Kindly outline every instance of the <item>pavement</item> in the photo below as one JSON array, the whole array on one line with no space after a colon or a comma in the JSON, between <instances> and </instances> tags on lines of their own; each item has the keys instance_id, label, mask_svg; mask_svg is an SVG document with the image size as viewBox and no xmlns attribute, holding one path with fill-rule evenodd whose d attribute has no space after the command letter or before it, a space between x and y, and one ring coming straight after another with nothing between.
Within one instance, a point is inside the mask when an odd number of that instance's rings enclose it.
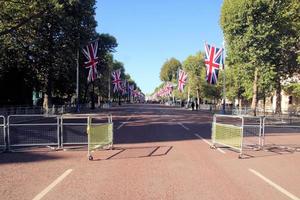
<instances>
[{"instance_id":1,"label":"pavement","mask_svg":"<svg viewBox=\"0 0 300 200\"><path fill-rule=\"evenodd\" d=\"M45 149L40 149L18 153L0 153L0 196L2 200L21 199L54 199L58 200L79 199L123 199L127 200L138 199L152 200L163 199L185 199L189 200L194 199L229 199L256 200L265 199L278 200L291 199L296 200L300 198L300 151L269 151L249 152L250 156L243 159L238 159L238 153L227 148L211 149L210 142L212 115L208 112L188 110L160 105L139 104L135 105L125 105L100 112L101 116L107 113L113 114L114 130L114 149L93 152L94 160L88 161L86 148L66 151L52 151ZM293 140L295 144L300 144L299 138L296 134Z\"/></svg>"}]
</instances>

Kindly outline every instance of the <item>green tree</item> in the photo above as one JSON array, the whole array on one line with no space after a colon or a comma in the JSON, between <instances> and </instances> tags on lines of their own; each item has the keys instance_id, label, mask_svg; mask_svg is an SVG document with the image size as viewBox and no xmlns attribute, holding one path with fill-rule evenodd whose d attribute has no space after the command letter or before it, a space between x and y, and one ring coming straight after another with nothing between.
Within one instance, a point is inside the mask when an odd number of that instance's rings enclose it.
<instances>
[{"instance_id":1,"label":"green tree","mask_svg":"<svg viewBox=\"0 0 300 200\"><path fill-rule=\"evenodd\" d=\"M294 0L283 1L277 0L252 0L248 1L244 0L224 0L221 17L221 24L227 43L227 53L228 59L234 65L239 67L243 76L241 80L245 90L243 95L247 98L252 98L252 109L256 109L259 93L265 93L270 91L270 86L274 85L277 97L276 108L276 113L281 113L281 100L280 96L281 90L281 81L299 70L299 63L297 64L297 57L296 53L299 48L299 3Z\"/></svg>"},{"instance_id":2,"label":"green tree","mask_svg":"<svg viewBox=\"0 0 300 200\"><path fill-rule=\"evenodd\" d=\"M180 69L182 66L180 61L174 58L171 58L165 62L161 68L160 74L160 78L162 81L169 82L175 81L177 75L178 69Z\"/></svg>"},{"instance_id":3,"label":"green tree","mask_svg":"<svg viewBox=\"0 0 300 200\"><path fill-rule=\"evenodd\" d=\"M187 89L189 86L190 92L191 90L191 95L197 97L198 103L199 105L200 103L200 98L203 97L203 93L201 95L201 91L203 92L203 76L201 75L203 72L204 67L205 69L204 62L204 54L202 53L197 53L196 55L192 55L188 57L187 57L185 61L183 61L183 69L187 72L188 76L188 80Z\"/></svg>"},{"instance_id":4,"label":"green tree","mask_svg":"<svg viewBox=\"0 0 300 200\"><path fill-rule=\"evenodd\" d=\"M81 1L77 0L63 1L49 0L51 1L27 1L17 0L15 1L1 1L0 6L2 8L0 24L0 40L1 44L0 49L0 65L1 71L8 72L1 75L0 82L6 83L10 83L14 81L13 73L17 74L27 84L21 84L18 80L14 92L14 94L21 94L17 91L26 91L26 96L25 101L21 98L12 100L13 94L9 93L4 94L1 98L3 102L20 103L25 103L30 104L32 90L41 90L48 94L49 97L56 96L70 96L74 93L76 80L76 60L81 47L96 37L95 29L96 25L94 8L95 0ZM85 77L80 72L82 83ZM15 56L9 60L10 54ZM82 66L83 59L82 56L80 65ZM82 68L79 69L83 72Z\"/></svg>"}]
</instances>

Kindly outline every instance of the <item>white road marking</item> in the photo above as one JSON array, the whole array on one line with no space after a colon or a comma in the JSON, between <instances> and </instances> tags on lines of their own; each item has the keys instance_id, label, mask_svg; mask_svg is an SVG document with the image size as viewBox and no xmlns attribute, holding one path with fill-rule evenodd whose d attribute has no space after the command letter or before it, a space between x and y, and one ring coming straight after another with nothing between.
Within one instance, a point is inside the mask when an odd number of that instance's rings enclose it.
<instances>
[{"instance_id":1,"label":"white road marking","mask_svg":"<svg viewBox=\"0 0 300 200\"><path fill-rule=\"evenodd\" d=\"M126 122L121 122L121 124L116 128L119 129L124 126L124 125L128 123L127 121L128 121L133 117L131 116L128 118L127 118Z\"/></svg>"},{"instance_id":2,"label":"white road marking","mask_svg":"<svg viewBox=\"0 0 300 200\"><path fill-rule=\"evenodd\" d=\"M269 179L264 176L260 173L255 170L254 170L250 168L248 170L260 178L273 187L293 200L300 200L300 198L299 198L286 190L280 186L273 182Z\"/></svg>"},{"instance_id":3,"label":"white road marking","mask_svg":"<svg viewBox=\"0 0 300 200\"><path fill-rule=\"evenodd\" d=\"M202 140L210 146L214 145L213 144L199 135L197 134L193 134L196 136L200 139ZM217 148L218 151L224 154L226 153L226 152L219 148Z\"/></svg>"},{"instance_id":4,"label":"white road marking","mask_svg":"<svg viewBox=\"0 0 300 200\"><path fill-rule=\"evenodd\" d=\"M183 127L184 129L189 130L189 128L188 128L181 123L177 122L177 124Z\"/></svg>"},{"instance_id":5,"label":"white road marking","mask_svg":"<svg viewBox=\"0 0 300 200\"><path fill-rule=\"evenodd\" d=\"M127 123L125 122L123 122L116 128L119 129Z\"/></svg>"},{"instance_id":6,"label":"white road marking","mask_svg":"<svg viewBox=\"0 0 300 200\"><path fill-rule=\"evenodd\" d=\"M32 199L34 200L39 200L41 199L50 191L59 183L67 176L72 172L72 169L69 169L67 170L59 177L47 187L41 192Z\"/></svg>"}]
</instances>

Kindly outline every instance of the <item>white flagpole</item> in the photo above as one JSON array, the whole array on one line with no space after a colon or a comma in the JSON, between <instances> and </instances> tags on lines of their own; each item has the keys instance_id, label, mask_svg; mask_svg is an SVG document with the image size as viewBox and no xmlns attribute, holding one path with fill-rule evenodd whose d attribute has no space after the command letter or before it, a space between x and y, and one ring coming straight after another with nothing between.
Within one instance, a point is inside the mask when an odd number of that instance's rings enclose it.
<instances>
[{"instance_id":1,"label":"white flagpole","mask_svg":"<svg viewBox=\"0 0 300 200\"><path fill-rule=\"evenodd\" d=\"M225 114L226 104L226 82L225 67L225 40L223 40L223 45L222 43L223 49L222 56L223 62L223 66L222 64L223 70L223 114Z\"/></svg>"}]
</instances>

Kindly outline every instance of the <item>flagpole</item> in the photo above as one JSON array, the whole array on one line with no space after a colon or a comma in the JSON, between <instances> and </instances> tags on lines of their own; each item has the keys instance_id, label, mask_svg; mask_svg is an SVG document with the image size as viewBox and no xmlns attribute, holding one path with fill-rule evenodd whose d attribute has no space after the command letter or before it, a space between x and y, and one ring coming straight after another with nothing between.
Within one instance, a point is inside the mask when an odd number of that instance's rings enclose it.
<instances>
[{"instance_id":1,"label":"flagpole","mask_svg":"<svg viewBox=\"0 0 300 200\"><path fill-rule=\"evenodd\" d=\"M223 58L222 56L223 62L223 67L222 65L223 69L223 114L225 114L226 104L226 81L225 66L225 40L223 40L223 55L222 53Z\"/></svg>"},{"instance_id":2,"label":"flagpole","mask_svg":"<svg viewBox=\"0 0 300 200\"><path fill-rule=\"evenodd\" d=\"M79 112L79 46L76 53L77 54L76 57L77 57L76 60L76 112Z\"/></svg>"},{"instance_id":3,"label":"flagpole","mask_svg":"<svg viewBox=\"0 0 300 200\"><path fill-rule=\"evenodd\" d=\"M111 78L111 73L109 69L109 72L108 85L108 103L110 107L111 99L111 82L110 84Z\"/></svg>"}]
</instances>

